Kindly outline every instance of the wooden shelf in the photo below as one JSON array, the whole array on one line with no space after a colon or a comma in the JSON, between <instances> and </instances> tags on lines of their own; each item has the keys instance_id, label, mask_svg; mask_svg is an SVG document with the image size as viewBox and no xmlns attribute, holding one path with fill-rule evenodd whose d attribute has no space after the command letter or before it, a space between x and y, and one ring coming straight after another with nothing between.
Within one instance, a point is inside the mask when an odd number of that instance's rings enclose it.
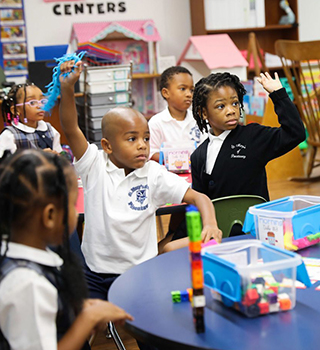
<instances>
[{"instance_id":1,"label":"wooden shelf","mask_svg":"<svg viewBox=\"0 0 320 350\"><path fill-rule=\"evenodd\" d=\"M142 73L135 73L132 75L132 79L148 79L160 77L160 74L156 74Z\"/></svg>"},{"instance_id":2,"label":"wooden shelf","mask_svg":"<svg viewBox=\"0 0 320 350\"><path fill-rule=\"evenodd\" d=\"M217 34L221 33L244 32L258 32L274 30L282 30L295 28L298 26L297 24L293 25L282 25L276 24L274 25L270 25L263 27L256 27L236 28L224 29L214 30L210 30L206 31L206 34Z\"/></svg>"},{"instance_id":3,"label":"wooden shelf","mask_svg":"<svg viewBox=\"0 0 320 350\"><path fill-rule=\"evenodd\" d=\"M261 49L272 54L275 54L274 44L276 40L280 39L295 40L299 40L298 25L298 0L288 0L290 6L296 17L296 24L290 25L283 25L279 24L280 19L285 13L279 5L279 0L265 0L265 19L266 27L236 28L210 30L206 30L205 25L205 0L189 0L191 17L192 35L202 35L227 33L233 41L239 50L246 50L248 46L249 33L254 32L260 45ZM221 16L228 16L228 13L221 13Z\"/></svg>"}]
</instances>

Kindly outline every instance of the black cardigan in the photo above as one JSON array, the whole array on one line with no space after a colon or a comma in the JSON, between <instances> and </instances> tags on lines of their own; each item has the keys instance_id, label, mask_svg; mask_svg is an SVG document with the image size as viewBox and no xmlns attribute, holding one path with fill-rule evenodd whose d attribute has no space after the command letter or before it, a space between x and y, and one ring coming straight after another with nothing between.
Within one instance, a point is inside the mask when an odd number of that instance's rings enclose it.
<instances>
[{"instance_id":1,"label":"black cardigan","mask_svg":"<svg viewBox=\"0 0 320 350\"><path fill-rule=\"evenodd\" d=\"M195 150L191 156L192 184L193 189L206 194L212 199L231 195L246 194L250 194L259 195L269 200L265 167L268 162L273 159L283 155L291 150L301 142L305 140L305 130L299 114L296 107L289 98L284 88L271 93L270 97L274 103L275 111L278 116L280 127L269 127L260 125L255 123L244 126L239 125L229 133L222 145L211 174L206 174L206 166L207 150L209 139L205 141Z\"/></svg>"}]
</instances>

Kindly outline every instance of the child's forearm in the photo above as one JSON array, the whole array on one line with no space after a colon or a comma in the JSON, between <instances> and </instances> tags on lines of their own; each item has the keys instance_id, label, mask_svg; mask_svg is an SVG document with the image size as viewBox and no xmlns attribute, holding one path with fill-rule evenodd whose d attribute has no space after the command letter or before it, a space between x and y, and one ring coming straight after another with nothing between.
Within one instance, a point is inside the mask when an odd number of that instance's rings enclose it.
<instances>
[{"instance_id":1,"label":"child's forearm","mask_svg":"<svg viewBox=\"0 0 320 350\"><path fill-rule=\"evenodd\" d=\"M211 201L206 195L199 193L198 194L195 198L194 203L194 204L198 209L201 215L203 226L210 225L216 227L218 227L216 219L214 207Z\"/></svg>"},{"instance_id":2,"label":"child's forearm","mask_svg":"<svg viewBox=\"0 0 320 350\"><path fill-rule=\"evenodd\" d=\"M86 317L89 316L82 312L79 315L74 322L65 335L61 339L58 344L58 350L81 350L85 342L89 337L96 323L91 317Z\"/></svg>"},{"instance_id":3,"label":"child's forearm","mask_svg":"<svg viewBox=\"0 0 320 350\"><path fill-rule=\"evenodd\" d=\"M61 90L60 111L59 111L62 128L68 138L68 134L71 134L74 130L78 128L78 120L74 93L73 86L62 87L62 85Z\"/></svg>"}]
</instances>

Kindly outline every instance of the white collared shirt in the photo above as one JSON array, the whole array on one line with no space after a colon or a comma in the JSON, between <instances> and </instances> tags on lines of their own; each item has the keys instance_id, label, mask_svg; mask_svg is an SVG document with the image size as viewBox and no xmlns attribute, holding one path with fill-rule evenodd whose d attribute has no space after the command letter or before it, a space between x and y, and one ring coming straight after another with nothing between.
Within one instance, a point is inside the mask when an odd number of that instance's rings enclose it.
<instances>
[{"instance_id":1,"label":"white collared shirt","mask_svg":"<svg viewBox=\"0 0 320 350\"><path fill-rule=\"evenodd\" d=\"M11 153L14 153L17 149L13 133L9 130L4 130L0 135L0 157L2 157L3 152L6 150L10 150ZM12 125L13 127L27 133L34 133L36 130L45 132L48 128L46 122L40 120L36 129L19 122L16 126L13 122ZM59 153L63 151L60 143L60 133L51 125L53 132L53 150Z\"/></svg>"},{"instance_id":2,"label":"white collared shirt","mask_svg":"<svg viewBox=\"0 0 320 350\"><path fill-rule=\"evenodd\" d=\"M12 350L57 350L57 338L56 319L58 307L58 294L56 288L49 282L45 276L39 275L36 271L26 267L18 267L9 273L4 278L0 284L0 327ZM63 260L55 253L48 249L46 251L11 242L7 253L7 257L24 259L47 266L58 267L63 264ZM5 248L5 243L3 243L1 248Z\"/></svg>"},{"instance_id":3,"label":"white collared shirt","mask_svg":"<svg viewBox=\"0 0 320 350\"><path fill-rule=\"evenodd\" d=\"M224 141L231 131L232 130L227 130L222 133L218 136L216 136L212 134L212 130L210 130L208 134L209 140L207 151L206 172L207 174L211 174L216 161L218 155Z\"/></svg>"},{"instance_id":4,"label":"white collared shirt","mask_svg":"<svg viewBox=\"0 0 320 350\"><path fill-rule=\"evenodd\" d=\"M188 183L177 175L169 172L164 167L153 161L148 161L142 168L134 170L126 176L124 170L115 166L109 159L107 154L103 151L99 151L96 145L90 144L85 153L74 165L76 170L81 177L84 191L85 226L82 244L82 248L87 264L92 271L100 273L112 273L121 274L131 267L156 256L158 252L155 213L159 207L168 203L180 203L189 187Z\"/></svg>"},{"instance_id":5,"label":"white collared shirt","mask_svg":"<svg viewBox=\"0 0 320 350\"><path fill-rule=\"evenodd\" d=\"M187 110L185 119L182 121L178 121L172 117L167 106L163 111L155 115L150 119L148 123L150 131L150 159L154 153L159 152L162 142L166 142L189 141L197 142L197 146L201 143L207 138L206 134L201 133L192 114L191 110Z\"/></svg>"}]
</instances>

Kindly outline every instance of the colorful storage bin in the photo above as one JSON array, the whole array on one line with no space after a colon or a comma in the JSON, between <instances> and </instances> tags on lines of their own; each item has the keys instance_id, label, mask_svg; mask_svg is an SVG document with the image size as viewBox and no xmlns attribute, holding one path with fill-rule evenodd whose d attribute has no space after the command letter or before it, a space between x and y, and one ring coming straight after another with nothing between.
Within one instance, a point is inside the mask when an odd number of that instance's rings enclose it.
<instances>
[{"instance_id":1,"label":"colorful storage bin","mask_svg":"<svg viewBox=\"0 0 320 350\"><path fill-rule=\"evenodd\" d=\"M249 208L243 227L243 232L249 232L263 242L293 251L307 247L320 242L320 197L316 196L291 196L257 205Z\"/></svg>"},{"instance_id":2,"label":"colorful storage bin","mask_svg":"<svg viewBox=\"0 0 320 350\"><path fill-rule=\"evenodd\" d=\"M274 312L285 311L294 308L296 301L296 290L295 283L297 279L309 287L311 283L304 264L300 255L262 242L258 240L244 239L207 247L202 249L202 255L206 301L209 308L213 306L214 300L222 301L226 306L233 307L244 314L249 317L253 317Z\"/></svg>"}]
</instances>

